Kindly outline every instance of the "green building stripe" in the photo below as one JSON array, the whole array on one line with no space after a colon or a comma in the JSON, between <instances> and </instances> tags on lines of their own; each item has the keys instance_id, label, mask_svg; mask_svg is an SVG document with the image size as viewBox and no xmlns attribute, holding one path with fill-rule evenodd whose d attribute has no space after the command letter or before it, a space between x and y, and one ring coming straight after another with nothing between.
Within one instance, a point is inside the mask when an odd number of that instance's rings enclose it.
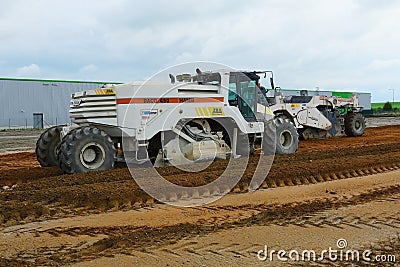
<instances>
[{"instance_id":1,"label":"green building stripe","mask_svg":"<svg viewBox=\"0 0 400 267\"><path fill-rule=\"evenodd\" d=\"M351 98L353 94L352 92L332 92L332 96L334 96L342 98Z\"/></svg>"}]
</instances>

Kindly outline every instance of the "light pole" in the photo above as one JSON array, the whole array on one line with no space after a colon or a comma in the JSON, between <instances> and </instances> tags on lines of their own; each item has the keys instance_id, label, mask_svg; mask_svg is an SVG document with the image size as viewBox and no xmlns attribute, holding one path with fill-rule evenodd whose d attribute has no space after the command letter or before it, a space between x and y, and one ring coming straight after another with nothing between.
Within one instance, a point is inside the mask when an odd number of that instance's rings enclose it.
<instances>
[{"instance_id":1,"label":"light pole","mask_svg":"<svg viewBox=\"0 0 400 267\"><path fill-rule=\"evenodd\" d=\"M393 95L392 102L392 108L394 111L394 95L395 89L389 89L387 90L392 91Z\"/></svg>"}]
</instances>

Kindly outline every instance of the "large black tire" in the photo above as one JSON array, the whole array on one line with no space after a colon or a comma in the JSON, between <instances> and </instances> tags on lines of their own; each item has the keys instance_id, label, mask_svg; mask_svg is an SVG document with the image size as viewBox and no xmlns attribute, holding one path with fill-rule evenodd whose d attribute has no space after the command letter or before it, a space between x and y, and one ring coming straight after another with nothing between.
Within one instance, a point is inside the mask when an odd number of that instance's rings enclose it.
<instances>
[{"instance_id":1,"label":"large black tire","mask_svg":"<svg viewBox=\"0 0 400 267\"><path fill-rule=\"evenodd\" d=\"M360 113L350 113L346 115L345 120L345 132L347 136L352 137L356 137L361 136L364 134L366 126L364 116Z\"/></svg>"},{"instance_id":2,"label":"large black tire","mask_svg":"<svg viewBox=\"0 0 400 267\"><path fill-rule=\"evenodd\" d=\"M297 130L292 122L288 119L277 118L274 120L276 127L276 154L291 154L296 152L298 148L299 138L299 136Z\"/></svg>"},{"instance_id":3,"label":"large black tire","mask_svg":"<svg viewBox=\"0 0 400 267\"><path fill-rule=\"evenodd\" d=\"M117 152L111 137L103 131L94 127L81 127L73 130L63 138L59 152L59 160L60 168L66 173L78 173L99 170L113 169Z\"/></svg>"},{"instance_id":4,"label":"large black tire","mask_svg":"<svg viewBox=\"0 0 400 267\"><path fill-rule=\"evenodd\" d=\"M264 128L262 148L264 155L268 156L275 155L276 149L276 127L275 120L271 120L264 122Z\"/></svg>"},{"instance_id":5,"label":"large black tire","mask_svg":"<svg viewBox=\"0 0 400 267\"><path fill-rule=\"evenodd\" d=\"M58 166L58 155L57 151L59 144L60 146L61 140L60 133L62 126L55 126L48 129L42 133L36 143L36 147L35 151L36 153L37 159L41 166L44 167Z\"/></svg>"}]
</instances>

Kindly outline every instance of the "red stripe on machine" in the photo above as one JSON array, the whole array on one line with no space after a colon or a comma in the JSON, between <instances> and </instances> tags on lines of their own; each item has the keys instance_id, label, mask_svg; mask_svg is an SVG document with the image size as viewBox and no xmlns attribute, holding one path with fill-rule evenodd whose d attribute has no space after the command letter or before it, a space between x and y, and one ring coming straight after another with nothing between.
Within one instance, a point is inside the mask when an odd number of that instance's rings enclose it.
<instances>
[{"instance_id":1,"label":"red stripe on machine","mask_svg":"<svg viewBox=\"0 0 400 267\"><path fill-rule=\"evenodd\" d=\"M223 102L225 98L221 97L205 97L203 98L123 98L117 99L117 104L146 104L157 103L161 104L180 103L198 103L219 102Z\"/></svg>"}]
</instances>

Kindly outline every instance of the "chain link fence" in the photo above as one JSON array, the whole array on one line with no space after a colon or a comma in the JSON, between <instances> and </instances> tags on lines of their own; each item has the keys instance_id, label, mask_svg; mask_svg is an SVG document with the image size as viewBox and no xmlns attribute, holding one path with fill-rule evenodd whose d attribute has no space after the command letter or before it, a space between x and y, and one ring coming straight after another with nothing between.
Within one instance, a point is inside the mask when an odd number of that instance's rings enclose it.
<instances>
[{"instance_id":1,"label":"chain link fence","mask_svg":"<svg viewBox=\"0 0 400 267\"><path fill-rule=\"evenodd\" d=\"M12 118L0 119L0 129L21 129L38 128L36 127L38 126L34 127L35 123L33 115L29 117L22 117ZM43 127L46 128L56 125L64 124L69 123L71 122L70 118L60 117L44 117L43 120Z\"/></svg>"}]
</instances>

